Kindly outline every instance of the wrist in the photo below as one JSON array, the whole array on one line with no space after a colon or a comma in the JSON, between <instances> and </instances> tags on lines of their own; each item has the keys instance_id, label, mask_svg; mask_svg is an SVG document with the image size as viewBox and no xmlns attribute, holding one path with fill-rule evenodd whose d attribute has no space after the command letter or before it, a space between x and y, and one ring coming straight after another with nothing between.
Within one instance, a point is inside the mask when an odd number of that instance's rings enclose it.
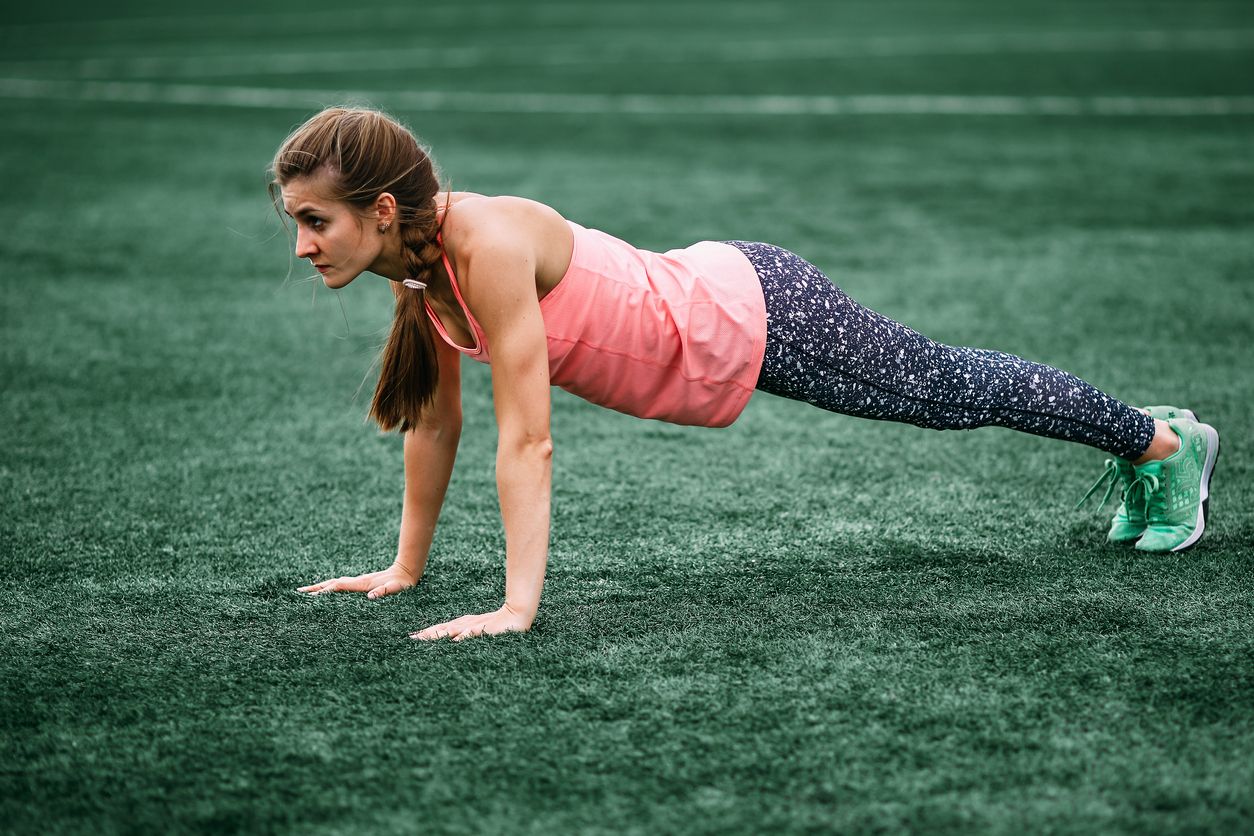
<instances>
[{"instance_id":1,"label":"wrist","mask_svg":"<svg viewBox=\"0 0 1254 836\"><path fill-rule=\"evenodd\" d=\"M531 606L518 604L507 599L501 609L517 618L524 621L529 628L532 623L538 611L538 602Z\"/></svg>"},{"instance_id":2,"label":"wrist","mask_svg":"<svg viewBox=\"0 0 1254 836\"><path fill-rule=\"evenodd\" d=\"M393 563L391 568L405 575L412 583L417 584L420 578L420 572L417 567L404 562L398 557Z\"/></svg>"}]
</instances>

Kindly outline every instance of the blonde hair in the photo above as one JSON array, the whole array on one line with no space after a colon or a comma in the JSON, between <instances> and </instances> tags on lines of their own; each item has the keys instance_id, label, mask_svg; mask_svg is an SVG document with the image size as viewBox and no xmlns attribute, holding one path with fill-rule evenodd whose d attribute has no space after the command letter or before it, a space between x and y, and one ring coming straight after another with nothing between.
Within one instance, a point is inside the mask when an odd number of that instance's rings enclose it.
<instances>
[{"instance_id":1,"label":"blonde hair","mask_svg":"<svg viewBox=\"0 0 1254 836\"><path fill-rule=\"evenodd\" d=\"M364 108L328 107L308 120L287 137L272 160L270 197L282 217L280 188L296 179L316 176L327 199L344 202L365 216L381 193L390 192L397 201L397 217L407 278L427 284L442 270L442 248L437 239L443 222L438 213L435 199L442 186L429 152L406 126L383 112ZM391 330L381 354L380 373L369 415L385 432L398 428L403 432L419 424L424 410L433 402L438 382L438 364L432 327L424 309L422 292L397 284L392 285L396 300Z\"/></svg>"}]
</instances>

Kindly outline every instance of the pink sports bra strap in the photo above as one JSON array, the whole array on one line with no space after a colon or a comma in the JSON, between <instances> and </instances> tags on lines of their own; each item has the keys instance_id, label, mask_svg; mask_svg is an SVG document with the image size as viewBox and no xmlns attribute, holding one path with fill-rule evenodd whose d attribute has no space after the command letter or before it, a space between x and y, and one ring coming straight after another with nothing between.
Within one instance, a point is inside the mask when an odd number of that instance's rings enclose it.
<instances>
[{"instance_id":1,"label":"pink sports bra strap","mask_svg":"<svg viewBox=\"0 0 1254 836\"><path fill-rule=\"evenodd\" d=\"M474 344L473 349L458 345L448 334L441 321L424 296L424 305L429 317L444 340L451 346L459 350L472 355L477 355L483 352L482 341L478 338L479 327L471 315L469 310L460 291L456 277L447 253L443 246L442 234L437 231L437 241L440 245L442 260L448 275L452 289L467 321L469 331Z\"/></svg>"}]
</instances>

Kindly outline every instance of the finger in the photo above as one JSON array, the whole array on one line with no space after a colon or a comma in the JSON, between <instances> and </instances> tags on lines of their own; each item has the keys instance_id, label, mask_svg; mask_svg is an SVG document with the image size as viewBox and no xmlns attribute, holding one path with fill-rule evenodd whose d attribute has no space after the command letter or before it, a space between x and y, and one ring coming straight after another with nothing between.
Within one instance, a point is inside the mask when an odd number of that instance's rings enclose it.
<instances>
[{"instance_id":1,"label":"finger","mask_svg":"<svg viewBox=\"0 0 1254 836\"><path fill-rule=\"evenodd\" d=\"M487 629L487 618L482 618L476 622L465 626L459 630L455 639L463 637L469 638L477 635L481 635L485 633Z\"/></svg>"},{"instance_id":2,"label":"finger","mask_svg":"<svg viewBox=\"0 0 1254 836\"><path fill-rule=\"evenodd\" d=\"M459 642L467 638L485 635L487 631L486 623L473 627L465 630L453 638L453 642Z\"/></svg>"},{"instance_id":3,"label":"finger","mask_svg":"<svg viewBox=\"0 0 1254 836\"><path fill-rule=\"evenodd\" d=\"M425 629L422 633L433 634L438 632L442 632L446 633L450 636L458 632L464 620L471 616L464 616L461 618L433 625Z\"/></svg>"},{"instance_id":4,"label":"finger","mask_svg":"<svg viewBox=\"0 0 1254 836\"><path fill-rule=\"evenodd\" d=\"M304 592L313 592L317 591L330 581L317 582L317 583L298 588L297 591Z\"/></svg>"},{"instance_id":5,"label":"finger","mask_svg":"<svg viewBox=\"0 0 1254 836\"><path fill-rule=\"evenodd\" d=\"M368 593L367 597L373 599L381 597L401 591L401 585L399 581L391 581L375 588Z\"/></svg>"},{"instance_id":6,"label":"finger","mask_svg":"<svg viewBox=\"0 0 1254 836\"><path fill-rule=\"evenodd\" d=\"M468 615L458 619L445 625L448 629L451 638L455 638L458 636L474 629L482 623L479 616Z\"/></svg>"},{"instance_id":7,"label":"finger","mask_svg":"<svg viewBox=\"0 0 1254 836\"><path fill-rule=\"evenodd\" d=\"M449 636L448 631L434 628L426 628L428 629L410 635L410 638L417 640L430 641L445 638Z\"/></svg>"},{"instance_id":8,"label":"finger","mask_svg":"<svg viewBox=\"0 0 1254 836\"><path fill-rule=\"evenodd\" d=\"M430 639L439 638L438 632L444 628L444 624L431 624L428 628L422 629L415 633L410 633L409 636L412 639L420 639L428 643Z\"/></svg>"},{"instance_id":9,"label":"finger","mask_svg":"<svg viewBox=\"0 0 1254 836\"><path fill-rule=\"evenodd\" d=\"M338 578L321 583L319 589L311 594L316 595L339 591L341 583L346 579L344 578Z\"/></svg>"},{"instance_id":10,"label":"finger","mask_svg":"<svg viewBox=\"0 0 1254 836\"><path fill-rule=\"evenodd\" d=\"M362 576L339 578L339 591L366 592L374 586L374 579L368 576L364 575Z\"/></svg>"},{"instance_id":11,"label":"finger","mask_svg":"<svg viewBox=\"0 0 1254 836\"><path fill-rule=\"evenodd\" d=\"M453 622L439 623L441 624L432 625L420 631L411 634L411 638L427 640L445 638L453 636Z\"/></svg>"},{"instance_id":12,"label":"finger","mask_svg":"<svg viewBox=\"0 0 1254 836\"><path fill-rule=\"evenodd\" d=\"M456 635L477 622L485 624L492 614L468 614L459 618L431 626L410 636L414 638L424 638L433 637L434 632L441 631L451 637Z\"/></svg>"}]
</instances>

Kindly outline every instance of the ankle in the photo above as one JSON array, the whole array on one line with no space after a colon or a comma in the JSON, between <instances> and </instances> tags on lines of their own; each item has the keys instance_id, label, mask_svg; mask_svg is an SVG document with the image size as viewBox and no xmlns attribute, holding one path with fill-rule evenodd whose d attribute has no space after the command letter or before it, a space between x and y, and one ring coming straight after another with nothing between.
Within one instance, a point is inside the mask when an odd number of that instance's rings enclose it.
<instances>
[{"instance_id":1,"label":"ankle","mask_svg":"<svg viewBox=\"0 0 1254 836\"><path fill-rule=\"evenodd\" d=\"M1182 442L1180 437L1176 432L1167 422L1160 419L1154 419L1155 427L1155 434L1150 445L1142 456L1132 461L1132 465L1139 465L1167 458L1177 452L1181 447Z\"/></svg>"}]
</instances>

